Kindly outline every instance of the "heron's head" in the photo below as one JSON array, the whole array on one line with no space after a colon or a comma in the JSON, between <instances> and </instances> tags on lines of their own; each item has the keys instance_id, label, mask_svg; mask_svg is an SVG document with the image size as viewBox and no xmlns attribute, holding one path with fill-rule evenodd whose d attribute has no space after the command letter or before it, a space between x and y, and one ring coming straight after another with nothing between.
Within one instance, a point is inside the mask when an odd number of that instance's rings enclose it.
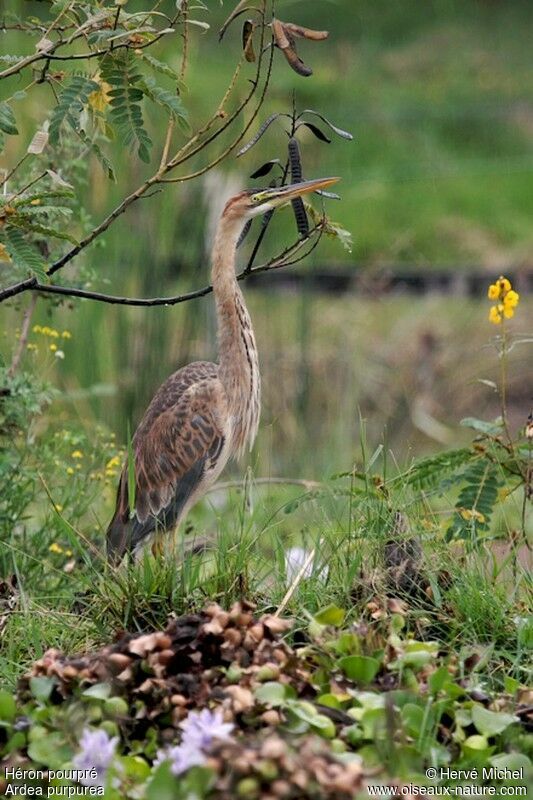
<instances>
[{"instance_id":1,"label":"heron's head","mask_svg":"<svg viewBox=\"0 0 533 800\"><path fill-rule=\"evenodd\" d=\"M222 214L223 218L245 220L260 215L288 203L295 198L328 187L337 182L341 178L335 177L329 177L305 181L281 187L277 187L260 190L246 190L231 198L227 203Z\"/></svg>"}]
</instances>

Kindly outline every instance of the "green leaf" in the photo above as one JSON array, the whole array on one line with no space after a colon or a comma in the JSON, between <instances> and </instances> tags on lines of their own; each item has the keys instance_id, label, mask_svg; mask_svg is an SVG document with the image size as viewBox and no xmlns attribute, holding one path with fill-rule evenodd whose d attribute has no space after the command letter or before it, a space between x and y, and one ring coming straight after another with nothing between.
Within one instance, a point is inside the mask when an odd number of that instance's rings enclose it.
<instances>
[{"instance_id":1,"label":"green leaf","mask_svg":"<svg viewBox=\"0 0 533 800\"><path fill-rule=\"evenodd\" d=\"M521 779L527 771L532 767L532 763L530 759L526 754L512 752L514 753L504 753L494 756L489 759L491 765L499 770L508 770L520 772L520 774L516 779Z\"/></svg>"},{"instance_id":2,"label":"green leaf","mask_svg":"<svg viewBox=\"0 0 533 800\"><path fill-rule=\"evenodd\" d=\"M28 754L32 760L38 763L54 769L58 769L71 757L72 753L70 749L65 743L60 732L47 732L46 735L33 739L28 746Z\"/></svg>"},{"instance_id":3,"label":"green leaf","mask_svg":"<svg viewBox=\"0 0 533 800\"><path fill-rule=\"evenodd\" d=\"M26 231L41 234L42 236L56 238L67 241L76 246L80 243L72 236L64 231L60 231L56 229L31 222L29 217L20 215L11 219L11 224Z\"/></svg>"},{"instance_id":4,"label":"green leaf","mask_svg":"<svg viewBox=\"0 0 533 800\"><path fill-rule=\"evenodd\" d=\"M461 426L470 428L485 434L493 435L497 435L501 433L503 427L503 423L501 420L496 422L490 422L472 417L466 417L459 422Z\"/></svg>"},{"instance_id":5,"label":"green leaf","mask_svg":"<svg viewBox=\"0 0 533 800\"><path fill-rule=\"evenodd\" d=\"M401 716L408 735L418 740L424 725L424 719L425 713L423 708L412 703L408 703L402 707Z\"/></svg>"},{"instance_id":6,"label":"green leaf","mask_svg":"<svg viewBox=\"0 0 533 800\"><path fill-rule=\"evenodd\" d=\"M7 226L3 233L4 235L4 241L6 249L15 265L38 275L41 279L46 277L45 269L46 265L44 260L40 253L27 241L20 229L13 226Z\"/></svg>"},{"instance_id":7,"label":"green leaf","mask_svg":"<svg viewBox=\"0 0 533 800\"><path fill-rule=\"evenodd\" d=\"M113 165L101 148L99 144L88 136L83 129L77 127L74 118L70 114L66 116L68 122L83 142L92 152L99 162L106 173L109 180L116 182L116 177Z\"/></svg>"},{"instance_id":8,"label":"green leaf","mask_svg":"<svg viewBox=\"0 0 533 800\"><path fill-rule=\"evenodd\" d=\"M58 98L58 103L51 115L49 127L49 140L51 144L58 144L60 136L61 128L68 116L79 114L88 101L89 96L92 92L97 91L99 87L97 83L81 73L80 75L75 75L67 81L61 93Z\"/></svg>"},{"instance_id":9,"label":"green leaf","mask_svg":"<svg viewBox=\"0 0 533 800\"><path fill-rule=\"evenodd\" d=\"M153 78L147 78L139 84L144 93L155 103L161 106L175 119L187 120L188 114L182 103L181 99L175 94L157 85Z\"/></svg>"},{"instance_id":10,"label":"green leaf","mask_svg":"<svg viewBox=\"0 0 533 800\"><path fill-rule=\"evenodd\" d=\"M176 779L171 772L171 766L168 761L164 761L157 768L154 773L152 778L147 785L146 794L146 800L175 800L179 797L178 790L178 784Z\"/></svg>"},{"instance_id":11,"label":"green leaf","mask_svg":"<svg viewBox=\"0 0 533 800\"><path fill-rule=\"evenodd\" d=\"M111 690L111 686L107 683L101 682L93 685L84 691L82 692L82 696L101 700L105 700L110 697Z\"/></svg>"},{"instance_id":12,"label":"green leaf","mask_svg":"<svg viewBox=\"0 0 533 800\"><path fill-rule=\"evenodd\" d=\"M55 685L55 680L52 678L42 676L44 677L34 677L30 678L30 689L34 698L43 703L46 703L49 699Z\"/></svg>"},{"instance_id":13,"label":"green leaf","mask_svg":"<svg viewBox=\"0 0 533 800\"><path fill-rule=\"evenodd\" d=\"M5 690L0 690L0 720L9 723L13 721L16 715L16 705L15 700L11 693Z\"/></svg>"},{"instance_id":14,"label":"green leaf","mask_svg":"<svg viewBox=\"0 0 533 800\"><path fill-rule=\"evenodd\" d=\"M428 680L428 686L431 693L435 695L446 687L446 685L452 682L451 676L446 666L442 666L431 674Z\"/></svg>"},{"instance_id":15,"label":"green leaf","mask_svg":"<svg viewBox=\"0 0 533 800\"><path fill-rule=\"evenodd\" d=\"M141 56L142 60L149 64L154 70L173 79L178 82L180 80L178 72L177 72L169 65L157 59L147 52L143 50Z\"/></svg>"},{"instance_id":16,"label":"green leaf","mask_svg":"<svg viewBox=\"0 0 533 800\"><path fill-rule=\"evenodd\" d=\"M342 671L353 681L364 684L371 683L378 672L380 667L380 662L371 657L359 655L344 656L339 660L338 664Z\"/></svg>"},{"instance_id":17,"label":"green leaf","mask_svg":"<svg viewBox=\"0 0 533 800\"><path fill-rule=\"evenodd\" d=\"M345 618L345 611L333 604L332 604L324 608L314 615L314 619L320 624L325 625L329 625L337 627L341 625Z\"/></svg>"},{"instance_id":18,"label":"green leaf","mask_svg":"<svg viewBox=\"0 0 533 800\"><path fill-rule=\"evenodd\" d=\"M101 76L112 87L108 94L110 98L110 120L116 126L125 146L136 145L139 158L147 163L150 159L150 150L152 142L144 127L140 102L143 97L143 92L138 87L141 77L136 63L131 53L115 52L104 57L101 62Z\"/></svg>"},{"instance_id":19,"label":"green leaf","mask_svg":"<svg viewBox=\"0 0 533 800\"><path fill-rule=\"evenodd\" d=\"M263 684L255 690L255 695L259 702L275 707L283 705L287 700L296 697L296 693L293 687L277 682L271 681Z\"/></svg>"},{"instance_id":20,"label":"green leaf","mask_svg":"<svg viewBox=\"0 0 533 800\"><path fill-rule=\"evenodd\" d=\"M472 708L472 720L479 733L488 737L497 735L502 732L513 723L519 721L517 717L508 713L491 711L476 703Z\"/></svg>"},{"instance_id":21,"label":"green leaf","mask_svg":"<svg viewBox=\"0 0 533 800\"><path fill-rule=\"evenodd\" d=\"M472 735L465 740L462 747L466 750L475 751L475 752L484 751L489 749L488 742L485 736L477 735Z\"/></svg>"},{"instance_id":22,"label":"green leaf","mask_svg":"<svg viewBox=\"0 0 533 800\"><path fill-rule=\"evenodd\" d=\"M5 101L0 104L0 130L9 135L14 135L18 134L18 130L15 117L11 108Z\"/></svg>"}]
</instances>

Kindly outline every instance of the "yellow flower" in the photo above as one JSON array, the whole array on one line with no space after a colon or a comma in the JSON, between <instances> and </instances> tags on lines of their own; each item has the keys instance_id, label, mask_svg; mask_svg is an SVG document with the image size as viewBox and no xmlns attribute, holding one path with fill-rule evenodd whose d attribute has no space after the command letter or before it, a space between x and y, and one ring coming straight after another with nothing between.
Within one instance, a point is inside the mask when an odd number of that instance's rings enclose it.
<instances>
[{"instance_id":1,"label":"yellow flower","mask_svg":"<svg viewBox=\"0 0 533 800\"><path fill-rule=\"evenodd\" d=\"M36 351L38 350L37 345L36 345L33 343L28 343L27 346L27 350L32 351Z\"/></svg>"},{"instance_id":2,"label":"yellow flower","mask_svg":"<svg viewBox=\"0 0 533 800\"><path fill-rule=\"evenodd\" d=\"M83 458L83 453L79 450L75 450L71 453L71 457L75 459L79 459Z\"/></svg>"},{"instance_id":3,"label":"yellow flower","mask_svg":"<svg viewBox=\"0 0 533 800\"><path fill-rule=\"evenodd\" d=\"M511 284L509 280L506 278L502 276L498 279L498 283L500 290L501 294L503 295L508 292L511 288Z\"/></svg>"},{"instance_id":4,"label":"yellow flower","mask_svg":"<svg viewBox=\"0 0 533 800\"><path fill-rule=\"evenodd\" d=\"M33 330L34 333L41 333L42 331L42 327L39 325L34 325L32 330Z\"/></svg>"},{"instance_id":5,"label":"yellow flower","mask_svg":"<svg viewBox=\"0 0 533 800\"><path fill-rule=\"evenodd\" d=\"M61 337L65 339L71 339L72 337L71 333L67 330L63 330L61 334Z\"/></svg>"},{"instance_id":6,"label":"yellow flower","mask_svg":"<svg viewBox=\"0 0 533 800\"><path fill-rule=\"evenodd\" d=\"M71 466L67 467L66 471L68 475L73 475L75 471L74 470Z\"/></svg>"},{"instance_id":7,"label":"yellow flower","mask_svg":"<svg viewBox=\"0 0 533 800\"><path fill-rule=\"evenodd\" d=\"M63 506L60 504L56 504L58 503L54 504L54 509L59 513L63 510Z\"/></svg>"},{"instance_id":8,"label":"yellow flower","mask_svg":"<svg viewBox=\"0 0 533 800\"><path fill-rule=\"evenodd\" d=\"M512 289L511 281L501 275L498 280L489 286L488 291L488 299L499 301L496 305L491 308L489 314L489 321L494 324L501 324L504 318L508 319L514 317L514 310L517 306L520 298L518 293Z\"/></svg>"},{"instance_id":9,"label":"yellow flower","mask_svg":"<svg viewBox=\"0 0 533 800\"><path fill-rule=\"evenodd\" d=\"M57 349L57 345L53 343L49 346L50 351L55 352Z\"/></svg>"},{"instance_id":10,"label":"yellow flower","mask_svg":"<svg viewBox=\"0 0 533 800\"><path fill-rule=\"evenodd\" d=\"M55 542L53 542L49 547L49 551L54 553L58 553L59 554L63 552L63 549Z\"/></svg>"},{"instance_id":11,"label":"yellow flower","mask_svg":"<svg viewBox=\"0 0 533 800\"><path fill-rule=\"evenodd\" d=\"M517 306L520 298L519 294L515 291L511 289L507 293L504 298L504 304L509 306L513 308Z\"/></svg>"},{"instance_id":12,"label":"yellow flower","mask_svg":"<svg viewBox=\"0 0 533 800\"><path fill-rule=\"evenodd\" d=\"M121 463L120 457L118 455L114 455L107 463L106 466L106 470L112 470L115 468L119 467Z\"/></svg>"},{"instance_id":13,"label":"yellow flower","mask_svg":"<svg viewBox=\"0 0 533 800\"><path fill-rule=\"evenodd\" d=\"M489 321L494 324L500 324L502 321L502 317L499 310L497 306L492 306L489 312Z\"/></svg>"}]
</instances>

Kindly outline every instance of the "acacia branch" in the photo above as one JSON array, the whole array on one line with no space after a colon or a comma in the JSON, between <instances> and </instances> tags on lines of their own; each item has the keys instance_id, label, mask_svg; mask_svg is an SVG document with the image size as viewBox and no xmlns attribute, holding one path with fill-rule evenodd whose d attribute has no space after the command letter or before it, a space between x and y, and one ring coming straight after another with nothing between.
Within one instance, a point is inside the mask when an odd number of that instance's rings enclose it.
<instances>
[{"instance_id":1,"label":"acacia branch","mask_svg":"<svg viewBox=\"0 0 533 800\"><path fill-rule=\"evenodd\" d=\"M214 141L237 119L256 93L260 82L263 60L263 48L262 46L257 65L256 73L249 92L224 123L206 139L190 149L209 129L220 116L221 109L228 97L227 90L213 117L178 151L174 157L158 168L157 172L148 179L133 192L121 201L117 207L97 226L74 247L53 263L46 271L47 276L51 276L60 270L99 236L131 205L144 196L151 187L157 184L165 183L164 176L208 146ZM255 119L263 103L268 86L272 67L272 56L271 56L264 86L256 108L240 134L224 152L203 168L195 172L177 179L181 182L192 179L206 172L222 160L243 138ZM22 292L45 285L39 283L36 277L32 277L0 291L0 303ZM261 32L261 44L264 45L265 29L266 0L263 0L261 14L262 21ZM235 75L230 85L235 86Z\"/></svg>"},{"instance_id":2,"label":"acacia branch","mask_svg":"<svg viewBox=\"0 0 533 800\"><path fill-rule=\"evenodd\" d=\"M133 298L91 291L78 288L55 285L43 284L36 280L28 289L37 292L86 299L109 304L146 307L161 306L170 306L185 302L210 294L214 290L211 284L196 290L175 296L147 298ZM319 243L323 230L323 222L311 229L308 236L299 240L268 261L251 269L245 268L236 277L239 282L252 275L277 269L297 263L311 253ZM296 259L290 258L302 250L308 242L312 242L311 246Z\"/></svg>"}]
</instances>

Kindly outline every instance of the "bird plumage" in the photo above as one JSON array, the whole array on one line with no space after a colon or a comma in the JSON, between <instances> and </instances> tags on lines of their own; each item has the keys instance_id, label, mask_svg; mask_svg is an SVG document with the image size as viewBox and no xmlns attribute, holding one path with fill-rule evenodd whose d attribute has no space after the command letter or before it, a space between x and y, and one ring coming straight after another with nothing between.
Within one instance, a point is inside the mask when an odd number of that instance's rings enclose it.
<instances>
[{"instance_id":1,"label":"bird plumage","mask_svg":"<svg viewBox=\"0 0 533 800\"><path fill-rule=\"evenodd\" d=\"M116 563L129 551L137 551L153 541L153 537L176 528L192 506L217 478L231 456L240 457L247 447L252 447L258 429L260 410L260 378L258 357L252 323L235 276L235 262L238 237L247 219L288 201L293 197L329 185L337 179L322 179L255 193L246 191L229 200L225 207L216 233L212 257L212 280L217 316L219 363L196 362L177 371L162 384L147 409L133 437L132 445L135 486L134 502L129 496L129 465L124 464L118 488L115 513L107 531L108 558Z\"/></svg>"}]
</instances>

